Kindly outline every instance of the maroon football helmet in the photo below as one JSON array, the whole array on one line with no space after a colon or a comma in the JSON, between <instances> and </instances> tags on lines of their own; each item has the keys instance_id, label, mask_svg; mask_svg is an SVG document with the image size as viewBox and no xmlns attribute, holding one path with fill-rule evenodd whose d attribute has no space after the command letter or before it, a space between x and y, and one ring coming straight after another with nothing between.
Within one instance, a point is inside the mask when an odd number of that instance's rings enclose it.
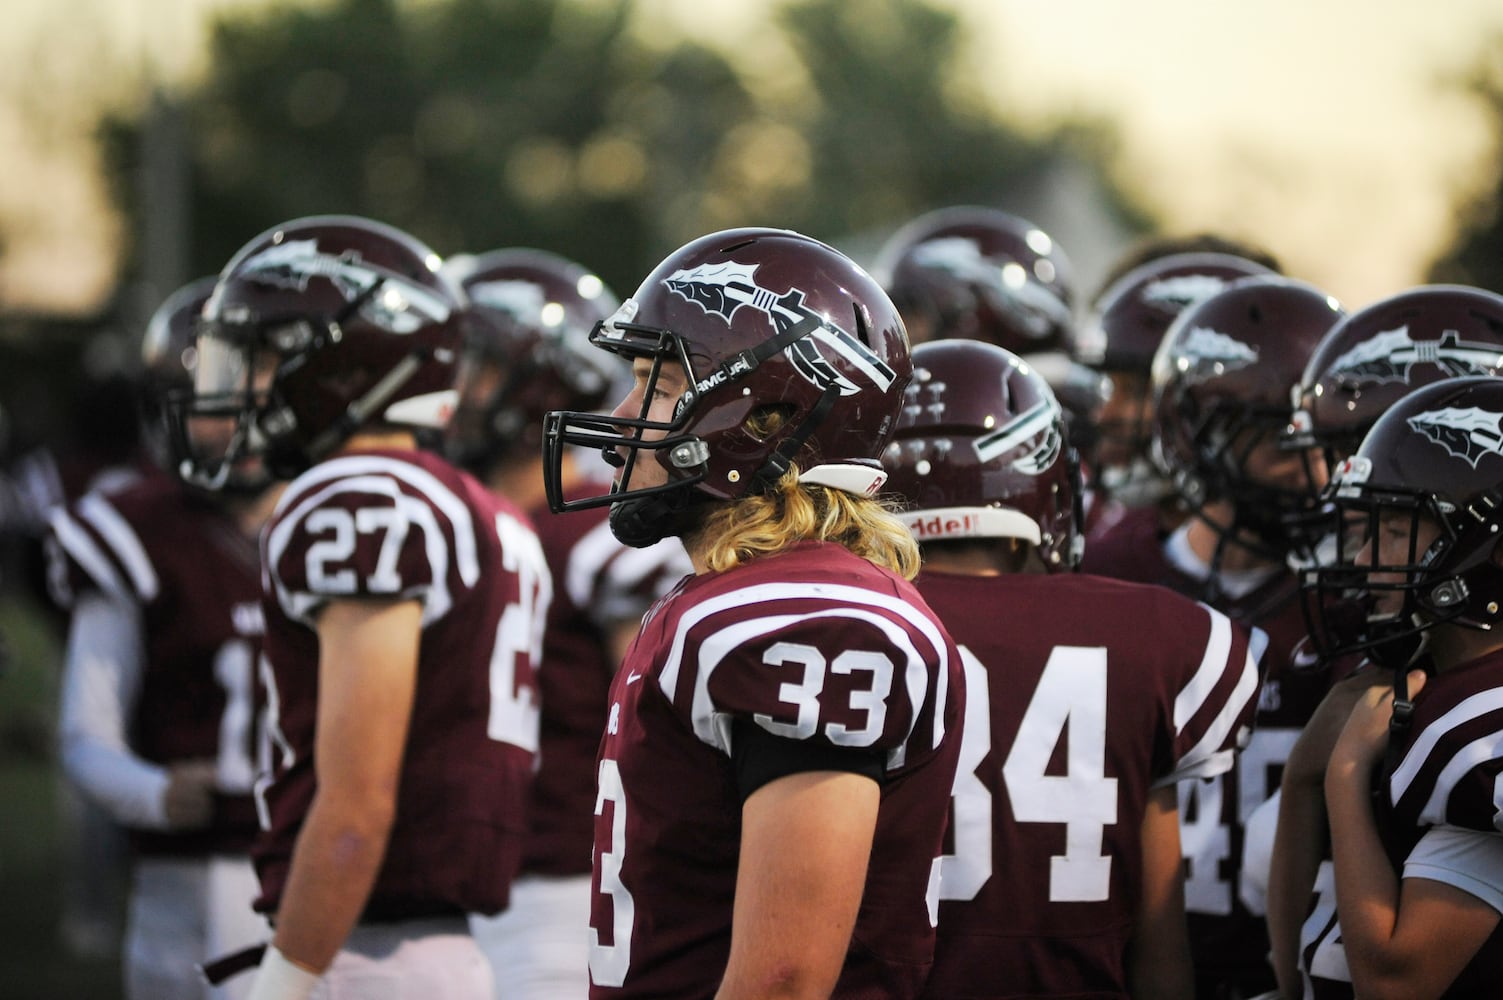
<instances>
[{"instance_id":1,"label":"maroon football helmet","mask_svg":"<svg viewBox=\"0 0 1503 1000\"><path fill-rule=\"evenodd\" d=\"M1149 373L1154 356L1165 333L1182 310L1216 294L1232 282L1245 277L1274 274L1269 269L1250 260L1229 254L1196 252L1175 254L1150 261L1125 274L1099 295L1090 317L1080 325L1072 353L1078 360L1099 370Z\"/></svg>"},{"instance_id":2,"label":"maroon football helmet","mask_svg":"<svg viewBox=\"0 0 1503 1000\"><path fill-rule=\"evenodd\" d=\"M184 408L180 441L194 481L215 489L239 460L258 454L277 478L291 478L338 447L356 430L380 425L421 429L442 428L457 402L454 385L462 339L463 291L439 270L440 258L415 238L385 224L358 217L322 216L299 219L276 227L251 240L227 263L205 308L199 332L195 393ZM229 440L194 431L195 421L222 422L235 421Z\"/></svg>"},{"instance_id":3,"label":"maroon football helmet","mask_svg":"<svg viewBox=\"0 0 1503 1000\"><path fill-rule=\"evenodd\" d=\"M1295 400L1296 410L1290 430L1291 445L1323 448L1331 467L1353 452L1376 420L1409 391L1438 380L1458 376L1503 374L1503 296L1477 288L1451 285L1419 286L1381 300L1345 316L1318 344L1302 375Z\"/></svg>"},{"instance_id":4,"label":"maroon football helmet","mask_svg":"<svg viewBox=\"0 0 1503 1000\"><path fill-rule=\"evenodd\" d=\"M201 312L217 281L216 276L204 276L176 290L161 303L148 320L141 346L143 371L141 393L143 432L150 452L164 469L174 471L169 414L174 401L183 399L192 394L196 361L195 335Z\"/></svg>"},{"instance_id":5,"label":"maroon football helmet","mask_svg":"<svg viewBox=\"0 0 1503 1000\"><path fill-rule=\"evenodd\" d=\"M1266 456L1283 437L1292 413L1291 392L1317 342L1344 314L1338 303L1323 291L1303 282L1278 276L1246 277L1181 312L1165 335L1151 367L1155 421L1154 458L1193 512L1201 514L1212 501L1231 500L1235 511L1234 524L1222 527L1228 540L1244 528L1268 554L1282 558L1290 549L1288 517L1313 508L1315 501L1308 463L1304 463L1297 485L1287 476L1274 483L1256 475L1248 464L1255 451Z\"/></svg>"},{"instance_id":6,"label":"maroon football helmet","mask_svg":"<svg viewBox=\"0 0 1503 1000\"><path fill-rule=\"evenodd\" d=\"M954 340L923 343L913 351L914 377L907 390L897 430L883 460L891 475L887 487L905 498L908 509L902 518L922 542L969 538L1018 538L1033 544L1047 569L1075 569L1081 554L1078 468L1067 442L1062 409L1045 380L1024 361L1009 351L977 341Z\"/></svg>"},{"instance_id":7,"label":"maroon football helmet","mask_svg":"<svg viewBox=\"0 0 1503 1000\"><path fill-rule=\"evenodd\" d=\"M1213 295L1240 278L1274 273L1257 262L1226 253L1190 252L1167 255L1141 264L1112 283L1098 298L1088 318L1076 327L1070 350L1076 361L1113 377L1113 404L1096 415L1091 433L1080 438L1102 489L1131 506L1142 506L1172 492L1149 458L1152 434L1149 378L1152 360L1168 328L1183 309Z\"/></svg>"},{"instance_id":8,"label":"maroon football helmet","mask_svg":"<svg viewBox=\"0 0 1503 1000\"><path fill-rule=\"evenodd\" d=\"M458 463L479 472L513 455L540 453L543 417L551 410L598 410L630 376L620 359L589 347L589 332L617 309L619 302L596 274L579 264L541 249L512 248L448 260L444 269L461 284L471 304L465 339L463 393L449 431L451 454Z\"/></svg>"},{"instance_id":9,"label":"maroon football helmet","mask_svg":"<svg viewBox=\"0 0 1503 1000\"><path fill-rule=\"evenodd\" d=\"M1301 572L1315 639L1328 657L1360 649L1379 662L1402 670L1417 659L1423 647L1422 633L1442 622L1490 631L1503 621L1503 573L1491 558L1503 531L1503 381L1492 376L1450 378L1418 388L1394 402L1374 423L1355 453L1338 466L1323 496L1330 509L1337 548L1334 560ZM1383 561L1374 540L1383 515L1399 515L1385 520L1384 531L1391 534L1407 524L1407 559ZM1422 517L1440 527L1438 537L1421 551L1416 534Z\"/></svg>"},{"instance_id":10,"label":"maroon football helmet","mask_svg":"<svg viewBox=\"0 0 1503 1000\"><path fill-rule=\"evenodd\" d=\"M688 528L701 501L734 499L762 491L797 462L803 481L873 496L887 478L879 460L892 433L912 367L904 327L895 307L872 277L838 251L809 237L785 230L739 229L704 236L669 254L613 316L598 325L590 337L594 345L623 357L653 361L640 416L634 418L573 411L550 412L545 427L545 479L554 512L612 503L612 529L628 544L645 545ZM600 447L609 462L623 466L616 489L606 495L566 500L562 493L562 452L566 444ZM662 363L681 364L690 384L669 423L646 419ZM637 461L657 461L668 473L662 486L622 489ZM772 411L783 417L777 430L763 436L748 426L748 419ZM644 432L661 433L662 439L642 440Z\"/></svg>"},{"instance_id":11,"label":"maroon football helmet","mask_svg":"<svg viewBox=\"0 0 1503 1000\"><path fill-rule=\"evenodd\" d=\"M1062 349L1071 332L1074 296L1072 267L1063 252L1046 233L1028 221L999 210L975 206L956 206L926 213L899 229L883 247L874 270L900 311L915 342L953 338L982 340L1024 355Z\"/></svg>"}]
</instances>

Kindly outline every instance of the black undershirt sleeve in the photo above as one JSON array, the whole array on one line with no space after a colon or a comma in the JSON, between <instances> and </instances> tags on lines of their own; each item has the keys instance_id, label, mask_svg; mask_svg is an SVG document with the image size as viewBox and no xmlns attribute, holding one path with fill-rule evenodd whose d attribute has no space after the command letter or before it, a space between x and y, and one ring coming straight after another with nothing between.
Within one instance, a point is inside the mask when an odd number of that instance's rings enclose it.
<instances>
[{"instance_id":1,"label":"black undershirt sleeve","mask_svg":"<svg viewBox=\"0 0 1503 1000\"><path fill-rule=\"evenodd\" d=\"M839 771L864 775L881 784L885 775L886 751L882 749L838 747L823 742L795 740L776 736L749 719L736 718L732 723L732 761L742 802L764 785L784 776L813 771Z\"/></svg>"}]
</instances>

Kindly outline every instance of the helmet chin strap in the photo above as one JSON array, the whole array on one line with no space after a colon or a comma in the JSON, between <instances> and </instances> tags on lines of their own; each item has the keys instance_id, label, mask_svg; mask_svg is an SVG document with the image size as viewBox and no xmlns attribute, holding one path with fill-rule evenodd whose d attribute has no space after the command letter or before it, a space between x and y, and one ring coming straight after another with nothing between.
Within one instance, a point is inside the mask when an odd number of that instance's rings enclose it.
<instances>
[{"instance_id":1,"label":"helmet chin strap","mask_svg":"<svg viewBox=\"0 0 1503 1000\"><path fill-rule=\"evenodd\" d=\"M762 490L769 489L781 479L804 444L825 420L839 395L839 388L831 383L824 390L815 405L808 414L783 440L753 476L754 483Z\"/></svg>"},{"instance_id":2,"label":"helmet chin strap","mask_svg":"<svg viewBox=\"0 0 1503 1000\"><path fill-rule=\"evenodd\" d=\"M1376 646L1370 652L1375 662L1388 666L1393 673L1393 701L1385 757L1385 767L1390 774L1399 765L1406 736L1412 722L1414 704L1409 696L1407 673L1423 660L1428 651L1430 635L1428 631L1420 631Z\"/></svg>"}]
</instances>

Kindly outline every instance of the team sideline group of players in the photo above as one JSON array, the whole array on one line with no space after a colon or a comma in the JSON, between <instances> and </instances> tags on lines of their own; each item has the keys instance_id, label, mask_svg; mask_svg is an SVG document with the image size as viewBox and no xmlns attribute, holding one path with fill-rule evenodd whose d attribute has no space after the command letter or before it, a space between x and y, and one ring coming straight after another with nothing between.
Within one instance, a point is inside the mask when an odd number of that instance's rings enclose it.
<instances>
[{"instance_id":1,"label":"team sideline group of players","mask_svg":"<svg viewBox=\"0 0 1503 1000\"><path fill-rule=\"evenodd\" d=\"M145 332L146 426L158 467L53 511L48 581L71 616L60 729L67 775L130 833L134 862L123 961L128 998L469 998L1466 997L1495 995L1503 904L1503 551L1503 296L1457 285L1416 287L1351 312L1258 249L1211 238L1155 242L1124 259L1090 304L1079 302L1066 255L1030 222L990 208L958 207L922 215L893 235L868 273L836 248L786 230L711 233L672 252L622 303L585 267L538 249L440 257L409 235L367 218L316 216L278 225L162 304Z\"/></svg>"}]
</instances>

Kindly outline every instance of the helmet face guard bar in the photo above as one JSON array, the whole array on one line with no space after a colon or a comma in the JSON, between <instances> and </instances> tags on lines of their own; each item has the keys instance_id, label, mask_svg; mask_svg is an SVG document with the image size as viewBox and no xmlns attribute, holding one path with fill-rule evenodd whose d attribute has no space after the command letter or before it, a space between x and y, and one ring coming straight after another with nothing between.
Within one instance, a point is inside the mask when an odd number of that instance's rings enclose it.
<instances>
[{"instance_id":1,"label":"helmet face guard bar","mask_svg":"<svg viewBox=\"0 0 1503 1000\"><path fill-rule=\"evenodd\" d=\"M695 397L693 372L683 340L667 330L643 326L620 320L621 313L597 324L590 334L591 344L628 359L645 358L652 360L638 415L634 418L579 411L552 411L544 417L544 484L549 505L554 514L605 506L625 497L645 497L679 490L704 479L707 474L708 449L698 438L680 432L689 419ZM609 493L573 499L565 497L562 470L564 453L569 446L598 450L608 464L620 470ZM669 422L647 419L664 360L680 364L689 383ZM658 486L629 489L630 478L641 452L655 453L668 451L670 465L684 474ZM661 435L654 439L643 439L649 431Z\"/></svg>"},{"instance_id":2,"label":"helmet face guard bar","mask_svg":"<svg viewBox=\"0 0 1503 1000\"><path fill-rule=\"evenodd\" d=\"M623 418L578 411L552 411L544 417L544 479L550 509L556 514L608 505L625 497L645 497L681 489L705 479L708 454L703 442L691 435L671 433L683 420L667 424L642 418ZM599 450L607 463L621 469L609 493L573 499L566 499L561 474L563 453L570 446ZM626 489L641 452L655 453L669 452L669 463L676 469L688 469L685 474L659 486ZM655 440L643 441L639 435L648 430L668 432L668 436Z\"/></svg>"},{"instance_id":3,"label":"helmet face guard bar","mask_svg":"<svg viewBox=\"0 0 1503 1000\"><path fill-rule=\"evenodd\" d=\"M267 375L259 386L257 374L271 357L280 375L281 362L266 344L259 328L246 324L200 323L193 339L199 357L194 383L167 390L162 401L169 447L178 477L192 486L212 492L236 492L261 489L267 482L264 470L247 477L236 471L236 466L263 454L267 441L258 416L269 407L275 378ZM194 421L214 421L233 425L232 433L210 444L193 432ZM306 326L288 323L284 328L308 336Z\"/></svg>"},{"instance_id":4,"label":"helmet face guard bar","mask_svg":"<svg viewBox=\"0 0 1503 1000\"><path fill-rule=\"evenodd\" d=\"M1364 653L1376 662L1398 668L1407 667L1421 647L1421 634L1435 625L1458 618L1464 606L1437 607L1436 593L1444 593L1448 573L1434 573L1433 564L1454 548L1456 540L1450 524L1430 499L1388 492L1350 497L1329 490L1327 522L1334 553L1327 559L1301 570L1305 615L1312 642L1323 661L1354 653ZM1381 532L1397 530L1383 522L1382 514L1401 515L1406 526L1407 552L1404 562L1381 562L1378 541ZM1417 538L1420 519L1427 515L1443 527L1440 537L1424 552L1418 551ZM1381 614L1376 605L1383 594L1398 594L1403 602L1397 609Z\"/></svg>"}]
</instances>

